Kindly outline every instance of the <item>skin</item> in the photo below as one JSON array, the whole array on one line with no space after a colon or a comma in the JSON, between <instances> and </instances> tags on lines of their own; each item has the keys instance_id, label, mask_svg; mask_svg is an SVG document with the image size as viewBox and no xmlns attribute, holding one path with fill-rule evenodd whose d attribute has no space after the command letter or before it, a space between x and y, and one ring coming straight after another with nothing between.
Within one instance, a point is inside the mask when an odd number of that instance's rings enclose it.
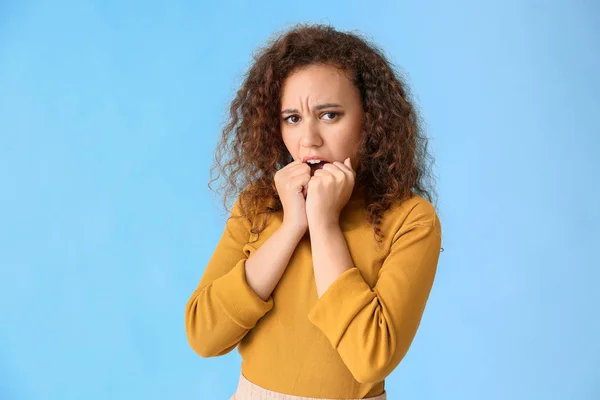
<instances>
[{"instance_id":1,"label":"skin","mask_svg":"<svg viewBox=\"0 0 600 400\"><path fill-rule=\"evenodd\" d=\"M284 83L282 94L282 111L281 132L284 143L296 162L291 164L299 176L304 176L298 182L306 180L307 169L296 163L308 155L319 155L330 161L320 170L316 170L302 191L306 194L305 205L298 193L300 188L296 184L292 203L295 215L300 215L304 204L306 222L310 233L313 264L318 294L319 298L333 282L344 272L354 266L339 224L339 215L352 194L356 174L350 162L356 153L361 134L364 115L359 91L344 72L332 66L322 65L312 65L297 71L288 77ZM323 104L338 104L328 106L322 107Z\"/></svg>"},{"instance_id":2,"label":"skin","mask_svg":"<svg viewBox=\"0 0 600 400\"><path fill-rule=\"evenodd\" d=\"M293 193L286 196L291 223L300 226L307 226L309 217L322 222L334 222L351 195L354 184L355 173L350 165L355 156L361 133L364 115L359 91L344 72L332 66L326 65L310 65L294 72L283 83L281 106L281 134L285 145L295 162L285 167L295 171L283 171L287 180L293 180L293 188L288 189ZM300 187L301 183L307 182L306 174L311 172L302 161L304 157L313 155L320 156L329 161L322 170L317 170L312 177L308 177L308 182ZM305 198L312 188L315 195L307 197L307 205L297 195L300 190ZM328 204L323 204L320 197L327 196ZM306 210L307 218L302 218L303 210ZM285 211L287 203L282 201Z\"/></svg>"},{"instance_id":3,"label":"skin","mask_svg":"<svg viewBox=\"0 0 600 400\"><path fill-rule=\"evenodd\" d=\"M275 184L282 203L284 216L282 226L246 261L246 278L249 285L264 300L268 299L284 272L295 248L308 230L310 235L314 271L318 297L344 272L354 266L339 224L339 215L351 196L354 186L356 174L352 162L361 135L363 112L359 92L346 75L334 67L322 65L312 65L295 71L284 82L282 94L281 134L284 142L294 161L275 173ZM320 156L329 161L322 169L311 174L311 169L302 159L311 155ZM340 105L321 108L319 106L327 103Z\"/></svg>"},{"instance_id":4,"label":"skin","mask_svg":"<svg viewBox=\"0 0 600 400\"><path fill-rule=\"evenodd\" d=\"M342 162L348 157L354 158L360 136L364 114L358 90L343 72L332 66L320 65L313 65L303 68L290 75L284 82L282 93L281 135L288 150L295 160L301 160L303 156L314 155L324 156L330 162L338 161ZM321 109L315 109L321 104L337 104L342 107L328 107Z\"/></svg>"}]
</instances>

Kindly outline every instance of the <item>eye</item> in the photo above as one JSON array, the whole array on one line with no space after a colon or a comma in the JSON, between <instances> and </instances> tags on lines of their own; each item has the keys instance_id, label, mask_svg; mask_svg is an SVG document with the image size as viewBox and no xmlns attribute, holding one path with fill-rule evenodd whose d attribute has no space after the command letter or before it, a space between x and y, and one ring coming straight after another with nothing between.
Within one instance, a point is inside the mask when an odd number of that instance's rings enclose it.
<instances>
[{"instance_id":1,"label":"eye","mask_svg":"<svg viewBox=\"0 0 600 400\"><path fill-rule=\"evenodd\" d=\"M291 121L288 121L289 119L294 117L297 118L299 117L296 115L291 115L289 116L285 118L284 117L284 121L288 122L288 123Z\"/></svg>"},{"instance_id":2,"label":"eye","mask_svg":"<svg viewBox=\"0 0 600 400\"><path fill-rule=\"evenodd\" d=\"M327 112L321 115L324 115L322 116L328 115L332 115L335 117L329 118L325 119L330 121L339 118L340 113L336 112ZM291 115L283 119L290 124L295 124L299 121L291 121L290 118L300 118L296 115Z\"/></svg>"},{"instance_id":3,"label":"eye","mask_svg":"<svg viewBox=\"0 0 600 400\"><path fill-rule=\"evenodd\" d=\"M334 115L336 116L340 115L336 112L328 112L323 114L324 115ZM328 120L334 119L335 118L332 118Z\"/></svg>"}]
</instances>

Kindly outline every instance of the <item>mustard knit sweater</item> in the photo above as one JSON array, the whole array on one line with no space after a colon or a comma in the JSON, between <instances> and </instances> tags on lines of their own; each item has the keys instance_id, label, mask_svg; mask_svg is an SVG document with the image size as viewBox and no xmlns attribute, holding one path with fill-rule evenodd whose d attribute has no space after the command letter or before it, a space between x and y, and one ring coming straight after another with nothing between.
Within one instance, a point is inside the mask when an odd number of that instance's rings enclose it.
<instances>
[{"instance_id":1,"label":"mustard knit sweater","mask_svg":"<svg viewBox=\"0 0 600 400\"><path fill-rule=\"evenodd\" d=\"M373 227L366 221L363 200L354 194L340 215L340 224L355 267L346 271L318 298L312 264L310 236L306 235L298 244L282 277L269 299L264 302L250 287L245 280L245 262L282 224L283 212L273 213L265 230L258 236L251 233L248 221L240 217L238 201L234 206L221 238L196 289L185 307L185 325L189 344L202 357L220 356L229 352L237 346L242 359L241 371L248 380L266 389L291 395L320 398L364 398L378 395L384 392L384 380L400 362L407 352L416 333L434 280L441 244L441 226L433 206L425 199L417 195L396 205L386 212L381 222L382 244L377 243L373 234Z\"/></svg>"}]
</instances>

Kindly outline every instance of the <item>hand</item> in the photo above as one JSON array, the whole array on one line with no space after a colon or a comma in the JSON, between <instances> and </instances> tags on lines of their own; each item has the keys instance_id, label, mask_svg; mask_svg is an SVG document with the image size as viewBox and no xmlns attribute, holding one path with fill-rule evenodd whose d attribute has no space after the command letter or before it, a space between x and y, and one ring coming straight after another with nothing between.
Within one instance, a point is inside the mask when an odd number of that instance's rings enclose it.
<instances>
[{"instance_id":1,"label":"hand","mask_svg":"<svg viewBox=\"0 0 600 400\"><path fill-rule=\"evenodd\" d=\"M309 165L298 160L292 162L275 173L274 180L277 191L283 207L283 226L292 230L300 235L304 235L308 227L306 211L306 187L311 177L311 169Z\"/></svg>"},{"instance_id":2,"label":"hand","mask_svg":"<svg viewBox=\"0 0 600 400\"><path fill-rule=\"evenodd\" d=\"M313 176L308 183L308 189L306 201L306 213L309 227L320 226L334 224L339 224L339 217L345 205L346 205L352 194L355 182L356 173L351 166L350 158L347 158L343 163L339 162L329 163L325 164L322 169L316 170Z\"/></svg>"}]
</instances>

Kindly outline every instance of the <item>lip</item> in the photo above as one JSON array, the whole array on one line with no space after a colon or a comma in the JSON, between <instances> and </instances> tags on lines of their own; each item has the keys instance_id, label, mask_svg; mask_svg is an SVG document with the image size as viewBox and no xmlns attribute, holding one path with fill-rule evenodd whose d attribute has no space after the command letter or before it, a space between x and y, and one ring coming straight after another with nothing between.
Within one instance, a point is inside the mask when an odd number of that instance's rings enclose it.
<instances>
[{"instance_id":1,"label":"lip","mask_svg":"<svg viewBox=\"0 0 600 400\"><path fill-rule=\"evenodd\" d=\"M315 155L311 156L306 156L302 158L302 162L306 162L310 160L321 160L325 162L326 163L330 163L330 161L324 157Z\"/></svg>"}]
</instances>

